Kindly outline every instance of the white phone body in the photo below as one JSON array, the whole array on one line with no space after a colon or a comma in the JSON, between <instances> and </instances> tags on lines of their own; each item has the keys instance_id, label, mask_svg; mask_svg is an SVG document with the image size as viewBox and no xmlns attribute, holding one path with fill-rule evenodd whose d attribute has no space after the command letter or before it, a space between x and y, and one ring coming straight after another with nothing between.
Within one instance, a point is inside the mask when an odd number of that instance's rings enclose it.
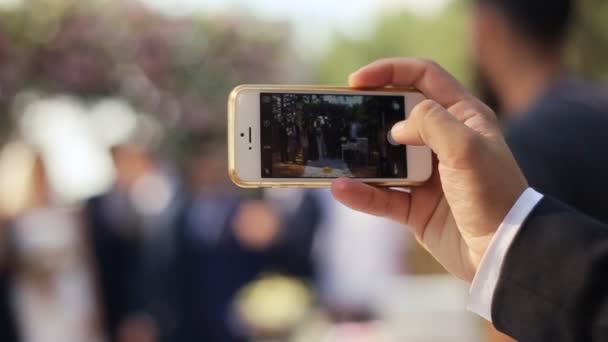
<instances>
[{"instance_id":1,"label":"white phone body","mask_svg":"<svg viewBox=\"0 0 608 342\"><path fill-rule=\"evenodd\" d=\"M350 88L334 87L298 86L246 85L241 85L231 92L228 103L228 149L229 161L228 170L231 180L240 187L322 187L329 186L335 177L323 175L323 177L290 177L280 178L280 176L266 177L262 176L262 152L264 148L262 144L262 94L273 94L279 96L283 94L317 94L312 96L324 96L328 95L347 96L351 95L376 96L395 96L404 97L403 119L407 116L414 106L425 99L424 95L419 92L407 89L386 88L378 90L355 90ZM380 186L406 186L422 184L431 177L433 167L431 150L426 146L407 146L405 155L407 172L405 177L388 177L384 178L351 176L363 182ZM266 149L271 148L266 144ZM268 102L266 96L264 101ZM345 145L341 145L343 150Z\"/></svg>"}]
</instances>

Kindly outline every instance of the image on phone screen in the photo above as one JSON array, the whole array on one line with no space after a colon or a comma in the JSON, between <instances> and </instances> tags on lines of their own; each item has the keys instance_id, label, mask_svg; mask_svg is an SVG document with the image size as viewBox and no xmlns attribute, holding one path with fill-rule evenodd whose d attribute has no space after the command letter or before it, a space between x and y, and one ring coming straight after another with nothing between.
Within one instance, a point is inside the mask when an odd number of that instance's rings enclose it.
<instances>
[{"instance_id":1,"label":"image on phone screen","mask_svg":"<svg viewBox=\"0 0 608 342\"><path fill-rule=\"evenodd\" d=\"M406 146L395 146L389 142L388 134L395 123L405 118L405 97L389 95L315 94L280 93L260 93L261 162L262 178L331 178L340 177L363 178L407 178Z\"/></svg>"}]
</instances>

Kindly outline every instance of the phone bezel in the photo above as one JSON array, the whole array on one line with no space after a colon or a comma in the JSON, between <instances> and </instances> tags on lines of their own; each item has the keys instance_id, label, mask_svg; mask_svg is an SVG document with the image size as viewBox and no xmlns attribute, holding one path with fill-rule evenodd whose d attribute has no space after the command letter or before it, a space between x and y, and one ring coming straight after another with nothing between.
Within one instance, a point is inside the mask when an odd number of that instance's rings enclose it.
<instances>
[{"instance_id":1,"label":"phone bezel","mask_svg":"<svg viewBox=\"0 0 608 342\"><path fill-rule=\"evenodd\" d=\"M263 178L261 172L260 115L260 93L341 93L349 93L361 95L376 95L380 94L406 96L404 117L417 104L425 99L424 95L414 89L386 88L370 90L366 89L361 90L344 87L255 85L242 85L235 88L230 94L228 104L228 170L231 180L238 186L247 188L266 187L328 187L335 178ZM406 152L408 169L407 178L357 178L357 180L378 186L399 186L420 185L429 179L432 173L432 154L429 148L425 146L408 146ZM249 129L251 129L251 142L249 142ZM245 133L244 137L240 136L241 132Z\"/></svg>"}]
</instances>

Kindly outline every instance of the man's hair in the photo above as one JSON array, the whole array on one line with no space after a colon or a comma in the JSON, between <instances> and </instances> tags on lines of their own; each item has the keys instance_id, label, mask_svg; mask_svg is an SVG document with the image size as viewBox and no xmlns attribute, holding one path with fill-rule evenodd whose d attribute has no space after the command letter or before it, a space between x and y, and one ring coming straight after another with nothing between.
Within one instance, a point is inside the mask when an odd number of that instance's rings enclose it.
<instances>
[{"instance_id":1,"label":"man's hair","mask_svg":"<svg viewBox=\"0 0 608 342\"><path fill-rule=\"evenodd\" d=\"M478 4L490 6L500 12L512 26L516 30L534 42L546 46L551 46L563 43L567 37L571 20L574 15L574 0L476 0Z\"/></svg>"}]
</instances>

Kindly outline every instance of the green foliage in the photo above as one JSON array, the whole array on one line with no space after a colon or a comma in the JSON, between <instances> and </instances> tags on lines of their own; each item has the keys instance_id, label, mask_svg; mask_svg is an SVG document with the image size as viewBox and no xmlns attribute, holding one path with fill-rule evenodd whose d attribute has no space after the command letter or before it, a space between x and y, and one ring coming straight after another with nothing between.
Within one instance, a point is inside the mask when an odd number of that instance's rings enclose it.
<instances>
[{"instance_id":1,"label":"green foliage","mask_svg":"<svg viewBox=\"0 0 608 342\"><path fill-rule=\"evenodd\" d=\"M432 58L443 65L464 83L470 84L470 75L467 54L466 55L468 41L466 33L468 3L461 1L452 3L438 13L427 16L416 15L407 11L396 13L387 13L378 19L376 28L371 36L360 40L355 40L336 34L334 48L319 63L316 76L316 81L323 84L345 84L348 75L360 67L375 59L385 57L410 56Z\"/></svg>"},{"instance_id":2,"label":"green foliage","mask_svg":"<svg viewBox=\"0 0 608 342\"><path fill-rule=\"evenodd\" d=\"M569 54L573 65L576 70L587 77L597 80L608 80L608 2L597 0L581 0L579 13L575 22Z\"/></svg>"},{"instance_id":3,"label":"green foliage","mask_svg":"<svg viewBox=\"0 0 608 342\"><path fill-rule=\"evenodd\" d=\"M9 111L16 96L26 90L33 90L43 95L68 94L84 99L112 96L127 99L139 112L155 115L168 131L170 138L192 135L203 135L207 140L224 141L226 100L231 88L241 83L278 83L288 78L288 29L284 23L270 23L249 17L195 16L180 18L167 17L146 8L137 1L109 0L30 0L20 8L0 12L0 111ZM1 127L13 127L12 117L4 114L0 119ZM0 128L0 137L9 133Z\"/></svg>"},{"instance_id":4,"label":"green foliage","mask_svg":"<svg viewBox=\"0 0 608 342\"><path fill-rule=\"evenodd\" d=\"M378 18L377 26L371 36L356 40L337 34L334 38L335 43L330 52L319 61L315 81L324 84L345 84L350 73L373 60L384 57L411 56L431 58L443 65L461 81L467 85L472 86L471 64L468 53L469 43L467 28L471 3L466 0L453 0L446 8L430 16L421 16L405 11L398 13L386 13ZM582 0L578 2L579 8L577 17L573 25L572 39L568 51L569 59L574 71L588 78L599 80L608 80L608 1L590 0Z\"/></svg>"}]
</instances>

